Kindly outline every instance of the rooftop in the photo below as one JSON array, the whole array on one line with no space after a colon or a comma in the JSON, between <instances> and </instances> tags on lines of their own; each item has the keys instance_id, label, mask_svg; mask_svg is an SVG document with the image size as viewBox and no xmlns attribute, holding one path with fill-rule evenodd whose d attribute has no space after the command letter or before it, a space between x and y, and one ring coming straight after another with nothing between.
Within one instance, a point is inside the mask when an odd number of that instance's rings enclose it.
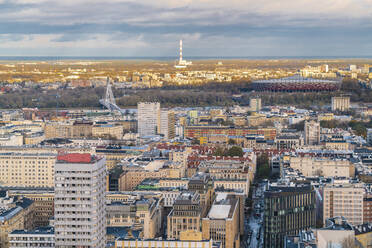
<instances>
[{"instance_id":1,"label":"rooftop","mask_svg":"<svg viewBox=\"0 0 372 248\"><path fill-rule=\"evenodd\" d=\"M70 153L66 154L59 154L57 157L58 164L59 163L91 163L95 162L96 157L95 157L88 153Z\"/></svg>"}]
</instances>

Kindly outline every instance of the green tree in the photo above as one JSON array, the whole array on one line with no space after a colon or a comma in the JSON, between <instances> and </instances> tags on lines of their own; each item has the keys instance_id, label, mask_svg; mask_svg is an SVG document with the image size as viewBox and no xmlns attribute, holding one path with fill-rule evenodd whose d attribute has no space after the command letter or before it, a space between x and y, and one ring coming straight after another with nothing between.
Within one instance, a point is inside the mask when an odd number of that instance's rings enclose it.
<instances>
[{"instance_id":1,"label":"green tree","mask_svg":"<svg viewBox=\"0 0 372 248\"><path fill-rule=\"evenodd\" d=\"M257 157L256 172L256 177L258 180L267 179L270 177L270 171L269 158L267 154L265 152Z\"/></svg>"},{"instance_id":2,"label":"green tree","mask_svg":"<svg viewBox=\"0 0 372 248\"><path fill-rule=\"evenodd\" d=\"M241 147L237 146L234 146L230 148L226 153L227 156L236 156L241 157L245 154L244 153Z\"/></svg>"},{"instance_id":3,"label":"green tree","mask_svg":"<svg viewBox=\"0 0 372 248\"><path fill-rule=\"evenodd\" d=\"M218 146L213 154L215 156L224 156L225 155L225 151L222 147Z\"/></svg>"}]
</instances>

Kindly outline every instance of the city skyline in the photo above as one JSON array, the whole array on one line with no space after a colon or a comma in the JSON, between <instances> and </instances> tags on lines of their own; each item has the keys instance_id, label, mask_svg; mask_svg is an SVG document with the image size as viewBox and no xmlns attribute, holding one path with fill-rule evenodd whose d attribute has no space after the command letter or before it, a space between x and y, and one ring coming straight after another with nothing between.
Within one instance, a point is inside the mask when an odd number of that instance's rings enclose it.
<instances>
[{"instance_id":1,"label":"city skyline","mask_svg":"<svg viewBox=\"0 0 372 248\"><path fill-rule=\"evenodd\" d=\"M20 1L0 1L0 8L2 12L0 34L0 55L5 56L125 56L148 57L159 56L176 56L178 52L178 39L184 39L184 57L191 56L302 56L367 56L372 47L369 42L370 35L372 2L365 0L357 3L353 0L345 1L337 0L325 3L320 1L295 1L286 0L279 3L271 0L259 1L188 1L145 1L137 2L128 0L100 1L68 1L42 0Z\"/></svg>"}]
</instances>

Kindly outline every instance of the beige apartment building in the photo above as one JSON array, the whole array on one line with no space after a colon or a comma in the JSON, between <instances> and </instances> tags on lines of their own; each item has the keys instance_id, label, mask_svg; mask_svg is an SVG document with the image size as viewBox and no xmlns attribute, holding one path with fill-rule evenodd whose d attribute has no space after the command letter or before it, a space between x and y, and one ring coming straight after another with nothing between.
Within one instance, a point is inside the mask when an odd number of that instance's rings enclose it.
<instances>
[{"instance_id":1,"label":"beige apartment building","mask_svg":"<svg viewBox=\"0 0 372 248\"><path fill-rule=\"evenodd\" d=\"M119 190L122 191L129 191L135 189L137 185L139 185L144 179L149 178L167 178L169 174L167 170L151 171L147 171L143 169L138 169L134 170L131 170L123 172L119 179Z\"/></svg>"},{"instance_id":2,"label":"beige apartment building","mask_svg":"<svg viewBox=\"0 0 372 248\"><path fill-rule=\"evenodd\" d=\"M189 231L201 232L201 214L200 197L198 193L194 192L184 192L178 196L174 204L172 209L167 218L167 239L180 239L180 235L182 232Z\"/></svg>"},{"instance_id":3,"label":"beige apartment building","mask_svg":"<svg viewBox=\"0 0 372 248\"><path fill-rule=\"evenodd\" d=\"M327 218L331 218L339 216L345 217L348 222L353 225L359 225L363 223L363 198L365 190L362 184L357 184L342 183L336 184L328 185L323 188L323 220L324 224Z\"/></svg>"},{"instance_id":4,"label":"beige apartment building","mask_svg":"<svg viewBox=\"0 0 372 248\"><path fill-rule=\"evenodd\" d=\"M54 187L54 166L56 159L56 153L41 153L11 152L4 152L0 153L0 185L8 187L46 187L50 188Z\"/></svg>"},{"instance_id":5,"label":"beige apartment building","mask_svg":"<svg viewBox=\"0 0 372 248\"><path fill-rule=\"evenodd\" d=\"M139 230L142 230L144 239L151 239L155 238L160 235L161 228L162 224L162 203L160 198L151 198L149 199L142 198L138 199L135 199L125 203L121 202L113 202L106 205L107 219L107 226L120 227L128 227Z\"/></svg>"},{"instance_id":6,"label":"beige apartment building","mask_svg":"<svg viewBox=\"0 0 372 248\"><path fill-rule=\"evenodd\" d=\"M240 221L240 217L239 198L234 196L235 195L218 194L216 199L211 208L207 216L202 219L202 237L207 240L212 239L212 240L221 242L221 248L240 248L240 230Z\"/></svg>"},{"instance_id":7,"label":"beige apartment building","mask_svg":"<svg viewBox=\"0 0 372 248\"><path fill-rule=\"evenodd\" d=\"M27 190L12 190L8 192L10 198L14 196L19 197L25 197L33 201L34 220L34 224L36 227L45 226L49 226L49 221L54 215L54 192L52 191Z\"/></svg>"},{"instance_id":8,"label":"beige apartment building","mask_svg":"<svg viewBox=\"0 0 372 248\"><path fill-rule=\"evenodd\" d=\"M312 157L306 156L308 157L290 157L289 161L290 163L290 167L294 169L298 170L306 177L318 176L331 177L355 177L355 168L353 164L348 160L336 159L322 158L318 158Z\"/></svg>"},{"instance_id":9,"label":"beige apartment building","mask_svg":"<svg viewBox=\"0 0 372 248\"><path fill-rule=\"evenodd\" d=\"M162 109L160 112L160 124L159 131L158 133L163 135L165 139L171 139L175 138L175 116L174 112L166 109Z\"/></svg>"},{"instance_id":10,"label":"beige apartment building","mask_svg":"<svg viewBox=\"0 0 372 248\"><path fill-rule=\"evenodd\" d=\"M0 202L2 206L0 210L0 248L9 248L9 243L8 234L15 230L30 229L34 229L34 216L33 211L34 207L33 202L29 199L25 198L21 199L17 197L13 197L5 199L0 199Z\"/></svg>"},{"instance_id":11,"label":"beige apartment building","mask_svg":"<svg viewBox=\"0 0 372 248\"><path fill-rule=\"evenodd\" d=\"M46 139L61 138L76 138L91 137L92 135L92 127L93 123L91 122L81 122L67 123L57 122L53 122L51 123L47 123L44 130L45 136Z\"/></svg>"},{"instance_id":12,"label":"beige apartment building","mask_svg":"<svg viewBox=\"0 0 372 248\"><path fill-rule=\"evenodd\" d=\"M105 124L101 124L99 125L94 125L92 128L92 136L98 138L117 139L122 139L123 135L123 126L121 125Z\"/></svg>"}]
</instances>

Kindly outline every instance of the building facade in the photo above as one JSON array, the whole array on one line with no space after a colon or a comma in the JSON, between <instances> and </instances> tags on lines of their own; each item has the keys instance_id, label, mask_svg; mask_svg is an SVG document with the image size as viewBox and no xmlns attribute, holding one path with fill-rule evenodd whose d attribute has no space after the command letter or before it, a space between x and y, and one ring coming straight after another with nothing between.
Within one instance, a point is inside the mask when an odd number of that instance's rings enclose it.
<instances>
[{"instance_id":1,"label":"building facade","mask_svg":"<svg viewBox=\"0 0 372 248\"><path fill-rule=\"evenodd\" d=\"M334 184L332 185L328 185L323 188L323 221L325 222L326 219L341 216L345 217L348 222L353 225L359 225L363 223L363 201L365 188L360 184Z\"/></svg>"},{"instance_id":2,"label":"building facade","mask_svg":"<svg viewBox=\"0 0 372 248\"><path fill-rule=\"evenodd\" d=\"M163 135L165 139L171 139L175 138L175 116L173 111L167 110L161 110L160 115L160 126L159 133Z\"/></svg>"},{"instance_id":3,"label":"building facade","mask_svg":"<svg viewBox=\"0 0 372 248\"><path fill-rule=\"evenodd\" d=\"M349 110L350 106L350 97L340 96L342 97L332 97L332 111L345 111Z\"/></svg>"},{"instance_id":4,"label":"building facade","mask_svg":"<svg viewBox=\"0 0 372 248\"><path fill-rule=\"evenodd\" d=\"M319 145L320 141L320 123L315 121L305 121L304 129L305 133L305 145Z\"/></svg>"},{"instance_id":5,"label":"building facade","mask_svg":"<svg viewBox=\"0 0 372 248\"><path fill-rule=\"evenodd\" d=\"M199 194L195 192L184 192L178 196L174 204L172 209L167 218L167 239L180 239L181 232L192 231L201 232L201 215L200 198Z\"/></svg>"},{"instance_id":6,"label":"building facade","mask_svg":"<svg viewBox=\"0 0 372 248\"><path fill-rule=\"evenodd\" d=\"M56 171L55 182L55 231L56 247L61 248L87 247L94 248L98 248L105 247L106 239L106 211L105 207L106 175L105 158L94 157L89 154L67 154L65 155L59 155L55 167Z\"/></svg>"},{"instance_id":7,"label":"building facade","mask_svg":"<svg viewBox=\"0 0 372 248\"><path fill-rule=\"evenodd\" d=\"M158 133L160 124L160 103L158 102L140 102L137 107L138 111L138 132L140 136L140 137L154 135Z\"/></svg>"},{"instance_id":8,"label":"building facade","mask_svg":"<svg viewBox=\"0 0 372 248\"><path fill-rule=\"evenodd\" d=\"M0 185L10 187L37 187L50 188L54 187L54 166L57 154L51 153L42 153L16 152L10 152L6 152L0 153Z\"/></svg>"},{"instance_id":9,"label":"building facade","mask_svg":"<svg viewBox=\"0 0 372 248\"><path fill-rule=\"evenodd\" d=\"M284 239L286 235L297 235L302 230L315 227L316 223L316 219L315 204L316 206L315 192L310 184L292 184L286 185L271 185L268 190L264 193L264 206L265 204L263 227L264 225L264 248L280 248L284 247Z\"/></svg>"}]
</instances>

